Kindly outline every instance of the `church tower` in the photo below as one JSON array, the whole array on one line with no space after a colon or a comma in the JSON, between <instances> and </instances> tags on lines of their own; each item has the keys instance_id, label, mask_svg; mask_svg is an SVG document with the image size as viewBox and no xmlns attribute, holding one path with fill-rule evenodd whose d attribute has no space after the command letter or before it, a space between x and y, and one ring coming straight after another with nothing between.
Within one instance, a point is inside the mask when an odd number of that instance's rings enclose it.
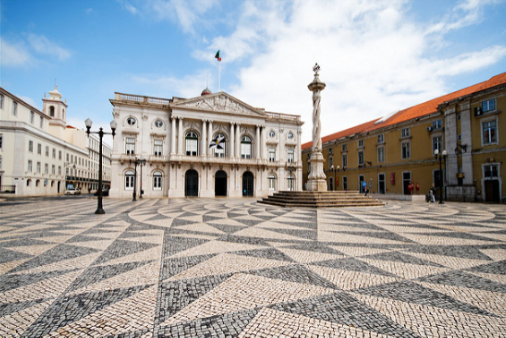
<instances>
[{"instance_id":1,"label":"church tower","mask_svg":"<svg viewBox=\"0 0 506 338\"><path fill-rule=\"evenodd\" d=\"M43 112L51 118L50 122L49 122L51 126L61 126L62 128L66 128L66 114L67 108L66 99L63 103L61 93L58 92L57 86L56 84L54 90L49 92L49 98L46 97L46 94L44 94L43 103Z\"/></svg>"}]
</instances>

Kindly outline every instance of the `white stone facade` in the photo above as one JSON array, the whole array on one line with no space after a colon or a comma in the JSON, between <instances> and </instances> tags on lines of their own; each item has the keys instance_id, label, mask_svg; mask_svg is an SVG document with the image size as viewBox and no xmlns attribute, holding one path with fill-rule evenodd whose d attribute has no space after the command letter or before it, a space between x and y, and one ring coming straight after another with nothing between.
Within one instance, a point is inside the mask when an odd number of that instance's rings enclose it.
<instances>
[{"instance_id":1,"label":"white stone facade","mask_svg":"<svg viewBox=\"0 0 506 338\"><path fill-rule=\"evenodd\" d=\"M65 120L67 106L65 102L61 100L61 95L56 88L49 93L49 97L43 99L43 107L41 111L4 89L0 87L0 192L24 196L63 194L67 184L72 184L86 191L98 180L98 169L93 166L94 161L91 155L93 152L88 145L94 142L88 140L84 131L66 125ZM102 177L110 183L110 147L105 146L105 154L109 154L103 161L107 164L105 172L109 175Z\"/></svg>"},{"instance_id":2,"label":"white stone facade","mask_svg":"<svg viewBox=\"0 0 506 338\"><path fill-rule=\"evenodd\" d=\"M252 107L224 92L187 99L176 98L165 99L116 93L111 102L114 107L113 114L118 126L114 140L112 159L112 179L110 197L133 197L134 188L138 195L142 187L144 197L175 197L194 196L205 197L226 196L230 197L251 196L264 196L279 190L302 190L302 165L300 154L301 121L300 116L274 113ZM211 141L223 138L223 149L210 148ZM135 166L136 161L142 163L145 159L145 165Z\"/></svg>"}]
</instances>

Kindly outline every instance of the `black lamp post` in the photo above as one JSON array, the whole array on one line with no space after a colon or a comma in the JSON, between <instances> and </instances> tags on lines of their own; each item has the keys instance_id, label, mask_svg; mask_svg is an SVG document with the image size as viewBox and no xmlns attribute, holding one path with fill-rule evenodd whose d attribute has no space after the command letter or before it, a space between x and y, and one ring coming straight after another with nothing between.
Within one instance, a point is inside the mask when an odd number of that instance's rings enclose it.
<instances>
[{"instance_id":1,"label":"black lamp post","mask_svg":"<svg viewBox=\"0 0 506 338\"><path fill-rule=\"evenodd\" d=\"M90 131L92 124L92 120L88 118L85 123L87 130L86 132L89 138L90 133L99 135L99 175L98 198L98 205L95 214L106 214L103 208L102 197L102 158L103 136L106 134L111 134L114 139L115 134L115 130L117 126L117 124L114 120L110 123L110 127L112 131L111 133L104 132L102 127L100 127L98 132L92 132Z\"/></svg>"},{"instance_id":2,"label":"black lamp post","mask_svg":"<svg viewBox=\"0 0 506 338\"><path fill-rule=\"evenodd\" d=\"M136 158L133 162L131 158L130 160L130 164L134 163L134 186L133 197L132 201L136 201L136 189L137 183L136 185L137 175L137 165L140 165L141 167L141 187L140 198L142 198L142 166L146 164L146 160L144 159L140 159Z\"/></svg>"},{"instance_id":3,"label":"black lamp post","mask_svg":"<svg viewBox=\"0 0 506 338\"><path fill-rule=\"evenodd\" d=\"M340 169L339 164L336 169L332 163L330 170L330 171L334 173L333 192L337 190L336 173L339 172Z\"/></svg>"},{"instance_id":4,"label":"black lamp post","mask_svg":"<svg viewBox=\"0 0 506 338\"><path fill-rule=\"evenodd\" d=\"M438 161L439 159L439 177L440 199L439 204L444 204L443 199L443 183L444 185L443 179L442 164L442 160L445 159L446 161L446 157L447 153L446 150L443 150L440 155L439 152L439 150L437 148L434 152L435 157Z\"/></svg>"}]
</instances>

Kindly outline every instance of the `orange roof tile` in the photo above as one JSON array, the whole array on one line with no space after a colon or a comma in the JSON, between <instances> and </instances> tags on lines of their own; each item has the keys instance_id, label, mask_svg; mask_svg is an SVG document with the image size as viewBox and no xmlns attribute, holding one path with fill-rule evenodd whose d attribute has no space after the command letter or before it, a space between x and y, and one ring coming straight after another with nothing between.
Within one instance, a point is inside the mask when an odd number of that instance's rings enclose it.
<instances>
[{"instance_id":1,"label":"orange roof tile","mask_svg":"<svg viewBox=\"0 0 506 338\"><path fill-rule=\"evenodd\" d=\"M359 133L364 133L396 124L427 115L431 114L436 112L439 105L447 101L487 89L499 85L506 83L506 72L495 76L486 81L474 85L434 99L428 101L412 107L399 111L381 123L375 124L380 118L359 125L324 137L322 139L322 143ZM302 145L302 150L312 147L312 142L309 142Z\"/></svg>"}]
</instances>

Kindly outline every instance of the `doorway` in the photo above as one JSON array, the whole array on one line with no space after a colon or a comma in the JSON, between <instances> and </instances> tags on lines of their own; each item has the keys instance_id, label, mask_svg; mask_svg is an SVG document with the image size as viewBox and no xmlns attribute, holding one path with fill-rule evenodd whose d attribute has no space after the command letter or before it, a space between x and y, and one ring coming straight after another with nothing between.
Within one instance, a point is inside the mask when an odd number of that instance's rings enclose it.
<instances>
[{"instance_id":1,"label":"doorway","mask_svg":"<svg viewBox=\"0 0 506 338\"><path fill-rule=\"evenodd\" d=\"M219 171L215 173L215 196L227 196L227 173L222 170Z\"/></svg>"},{"instance_id":2,"label":"doorway","mask_svg":"<svg viewBox=\"0 0 506 338\"><path fill-rule=\"evenodd\" d=\"M185 177L185 196L190 197L194 196L198 196L198 175L197 171L191 169L186 172Z\"/></svg>"},{"instance_id":3,"label":"doorway","mask_svg":"<svg viewBox=\"0 0 506 338\"><path fill-rule=\"evenodd\" d=\"M243 173L243 180L242 184L243 192L243 196L245 196L252 197L253 195L254 181L253 175L251 172L247 171Z\"/></svg>"},{"instance_id":4,"label":"doorway","mask_svg":"<svg viewBox=\"0 0 506 338\"><path fill-rule=\"evenodd\" d=\"M378 174L378 193L381 194L385 194L386 192L385 178L385 174Z\"/></svg>"},{"instance_id":5,"label":"doorway","mask_svg":"<svg viewBox=\"0 0 506 338\"><path fill-rule=\"evenodd\" d=\"M409 195L410 193L408 187L411 181L411 172L403 172L403 194L405 195Z\"/></svg>"},{"instance_id":6,"label":"doorway","mask_svg":"<svg viewBox=\"0 0 506 338\"><path fill-rule=\"evenodd\" d=\"M493 202L500 203L500 197L499 180L494 179L492 180L486 180L484 181L485 185L485 201L489 202Z\"/></svg>"}]
</instances>

